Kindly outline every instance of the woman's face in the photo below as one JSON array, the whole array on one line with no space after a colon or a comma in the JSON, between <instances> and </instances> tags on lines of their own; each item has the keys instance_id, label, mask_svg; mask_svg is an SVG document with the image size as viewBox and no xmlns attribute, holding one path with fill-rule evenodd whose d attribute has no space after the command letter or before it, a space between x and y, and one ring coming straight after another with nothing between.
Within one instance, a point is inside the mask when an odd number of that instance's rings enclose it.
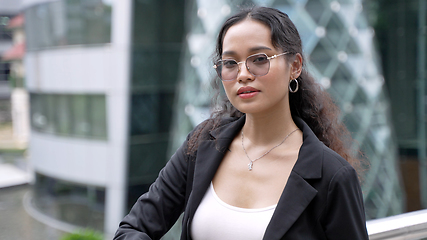
<instances>
[{"instance_id":1,"label":"woman's face","mask_svg":"<svg viewBox=\"0 0 427 240\"><path fill-rule=\"evenodd\" d=\"M270 67L268 73L263 76L254 76L246 68L245 63L239 64L239 71L236 79L222 82L227 96L231 103L240 111L249 114L282 112L289 108L288 87L290 80L299 76L292 76L293 66L287 62L285 54L276 58L270 59ZM238 62L244 61L253 54L264 53L269 57L283 52L274 47L271 40L271 35L269 27L257 21L248 19L234 25L228 29L223 40L223 46L222 59L232 59Z\"/></svg>"}]
</instances>

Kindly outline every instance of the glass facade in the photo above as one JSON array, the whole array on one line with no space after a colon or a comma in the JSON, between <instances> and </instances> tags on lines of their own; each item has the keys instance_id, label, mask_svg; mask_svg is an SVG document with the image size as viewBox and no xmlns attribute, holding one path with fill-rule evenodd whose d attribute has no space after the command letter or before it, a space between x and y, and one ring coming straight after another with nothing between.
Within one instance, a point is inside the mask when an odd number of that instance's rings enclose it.
<instances>
[{"instance_id":1,"label":"glass facade","mask_svg":"<svg viewBox=\"0 0 427 240\"><path fill-rule=\"evenodd\" d=\"M31 125L32 129L38 132L52 134L60 136L102 140L107 140L106 100L104 94L58 94L36 93L30 93L31 115Z\"/></svg>"},{"instance_id":2,"label":"glass facade","mask_svg":"<svg viewBox=\"0 0 427 240\"><path fill-rule=\"evenodd\" d=\"M383 58L382 62L385 80L385 84L390 95L392 112L391 117L396 128L396 137L399 150L399 158L407 195L406 207L409 212L427 207L427 182L426 149L427 145L425 135L426 124L425 120L426 108L426 81L425 70L427 69L426 52L427 41L425 36L427 14L420 4L426 1L410 0L392 0L388 1L378 0L369 4L370 18L376 31L379 49Z\"/></svg>"},{"instance_id":3,"label":"glass facade","mask_svg":"<svg viewBox=\"0 0 427 240\"><path fill-rule=\"evenodd\" d=\"M72 45L81 45L109 43L111 40L111 3L101 0L60 0L36 5L25 10L26 44L27 51L33 51L48 48Z\"/></svg>"},{"instance_id":4,"label":"glass facade","mask_svg":"<svg viewBox=\"0 0 427 240\"><path fill-rule=\"evenodd\" d=\"M149 186L156 178L159 171L170 157L167 150L170 142L171 122L173 113L176 87L181 68L181 54L184 30L184 18L185 0L167 0L163 1L149 0L143 1L133 0L133 19L131 60L131 80L129 145L128 164L128 187L127 208L130 209L141 194L147 191Z\"/></svg>"},{"instance_id":5,"label":"glass facade","mask_svg":"<svg viewBox=\"0 0 427 240\"><path fill-rule=\"evenodd\" d=\"M76 184L76 183L69 182L46 176L40 173L36 173L33 199L32 204L39 210L53 218L62 220L77 226L84 228L91 228L102 231L104 227L105 188L101 187Z\"/></svg>"}]
</instances>

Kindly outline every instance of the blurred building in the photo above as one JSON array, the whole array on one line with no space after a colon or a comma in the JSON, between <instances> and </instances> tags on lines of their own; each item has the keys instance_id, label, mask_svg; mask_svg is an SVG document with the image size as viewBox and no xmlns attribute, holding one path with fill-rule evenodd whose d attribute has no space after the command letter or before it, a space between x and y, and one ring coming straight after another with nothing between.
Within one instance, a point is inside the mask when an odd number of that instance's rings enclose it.
<instances>
[{"instance_id":1,"label":"blurred building","mask_svg":"<svg viewBox=\"0 0 427 240\"><path fill-rule=\"evenodd\" d=\"M427 0L391 0L389 1L370 1L369 7L372 13L370 18L375 28L378 41L378 48L381 53L386 86L390 96L392 114L391 119L395 127L400 163L407 193L407 202L406 207L409 212L427 207L427 164L426 115L426 75L427 63L426 59L427 35Z\"/></svg>"},{"instance_id":2,"label":"blurred building","mask_svg":"<svg viewBox=\"0 0 427 240\"><path fill-rule=\"evenodd\" d=\"M131 26L125 16L129 14L125 3L115 9L115 17L116 23L112 22L112 6L110 1L35 1L25 0L24 7L26 38L26 50L25 63L27 88L30 94L31 112L30 116L31 128L31 137L29 145L29 156L35 172L35 184L32 204L37 210L50 217L77 226L94 228L100 230L104 230L104 219L115 218L114 226L123 212L122 196L124 196L122 174L126 156L126 143L128 54L129 48L128 37L129 27L116 27L114 33L111 25L124 26Z\"/></svg>"},{"instance_id":3,"label":"blurred building","mask_svg":"<svg viewBox=\"0 0 427 240\"><path fill-rule=\"evenodd\" d=\"M13 44L12 35L12 30L7 27L11 19L15 16L19 14L21 5L21 0L0 0L0 123L9 122L12 120L10 99L11 91L9 80L10 74L11 63L8 61L2 59L4 55L8 50L12 48Z\"/></svg>"},{"instance_id":4,"label":"blurred building","mask_svg":"<svg viewBox=\"0 0 427 240\"><path fill-rule=\"evenodd\" d=\"M61 1L25 0L24 6L27 47L25 61L27 86L31 101L31 122L30 157L35 173L35 185L32 203L39 212L52 218L75 226L92 228L112 234L118 226L119 222L141 193L145 192L169 157L167 153L175 90L179 72L184 26L184 1L145 1L65 0Z\"/></svg>"},{"instance_id":5,"label":"blurred building","mask_svg":"<svg viewBox=\"0 0 427 240\"><path fill-rule=\"evenodd\" d=\"M384 90L384 82L373 40L374 32L365 19L361 0L334 1L324 0L259 0L255 1L221 0L165 0L161 1L147 0L24 0L25 27L27 40L25 62L27 88L30 94L31 114L30 158L35 170L34 207L45 215L77 226L94 228L112 234L118 223L140 195L146 191L173 152L193 127L209 115L209 83L214 75L210 61L216 35L223 21L242 4L257 4L275 7L287 13L300 30L310 70L343 110L342 118L359 144L352 147L354 151L363 150L371 165L365 176L363 188L368 219L402 213L404 200L397 163L397 151L393 127L390 118L389 100Z\"/></svg>"},{"instance_id":6,"label":"blurred building","mask_svg":"<svg viewBox=\"0 0 427 240\"><path fill-rule=\"evenodd\" d=\"M26 148L29 135L29 104L28 93L25 87L25 73L23 61L25 53L25 43L24 22L24 18L23 14L19 14L9 20L6 29L10 31L12 36L13 44L8 50L4 52L1 59L3 63L8 63L9 67L9 72L8 79L11 90L10 102L11 108L11 118L13 126L13 140L15 147L22 148Z\"/></svg>"}]
</instances>

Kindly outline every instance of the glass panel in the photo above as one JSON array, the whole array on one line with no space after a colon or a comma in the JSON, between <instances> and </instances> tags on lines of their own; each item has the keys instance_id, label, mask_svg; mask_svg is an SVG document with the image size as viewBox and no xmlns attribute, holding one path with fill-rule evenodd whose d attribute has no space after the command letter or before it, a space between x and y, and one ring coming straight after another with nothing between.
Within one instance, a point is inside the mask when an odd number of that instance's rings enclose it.
<instances>
[{"instance_id":1,"label":"glass panel","mask_svg":"<svg viewBox=\"0 0 427 240\"><path fill-rule=\"evenodd\" d=\"M175 97L175 92L170 92L172 93L161 93L159 96L159 104L162 108L159 108L159 114L158 112L159 117L158 121L159 125L159 132L165 132L169 131L172 119L173 110Z\"/></svg>"},{"instance_id":2,"label":"glass panel","mask_svg":"<svg viewBox=\"0 0 427 240\"><path fill-rule=\"evenodd\" d=\"M105 96L101 95L93 95L95 96L90 96L90 109L91 117L90 121L91 129L91 136L98 138L106 139L107 137L107 128L106 109L106 105Z\"/></svg>"},{"instance_id":3,"label":"glass panel","mask_svg":"<svg viewBox=\"0 0 427 240\"><path fill-rule=\"evenodd\" d=\"M160 79L161 83L165 84L166 86L170 86L170 84L174 84L177 81L178 75L180 72L180 67L183 67L180 63L181 58L181 51L180 46L171 46L171 48L166 51L162 55L160 66L161 66L161 73L162 75Z\"/></svg>"},{"instance_id":4,"label":"glass panel","mask_svg":"<svg viewBox=\"0 0 427 240\"><path fill-rule=\"evenodd\" d=\"M166 67L161 65L160 60L160 56L158 52L153 49L147 49L139 47L140 48L134 48L132 56L132 68L134 69L132 73L132 84L135 86L155 86L159 85L160 81L160 73L162 69Z\"/></svg>"},{"instance_id":5,"label":"glass panel","mask_svg":"<svg viewBox=\"0 0 427 240\"><path fill-rule=\"evenodd\" d=\"M73 134L74 134L78 136L87 136L89 133L89 129L90 127L88 119L87 98L85 95L74 95L72 101L72 106L73 126L73 130L72 128Z\"/></svg>"},{"instance_id":6,"label":"glass panel","mask_svg":"<svg viewBox=\"0 0 427 240\"><path fill-rule=\"evenodd\" d=\"M0 41L5 40L12 40L12 34L11 30L6 28L12 16L6 15L0 15Z\"/></svg>"},{"instance_id":7,"label":"glass panel","mask_svg":"<svg viewBox=\"0 0 427 240\"><path fill-rule=\"evenodd\" d=\"M322 39L321 39L312 52L309 58L310 58L310 62L317 68L317 70L323 73L326 69L330 61L331 57L325 47L323 46Z\"/></svg>"},{"instance_id":8,"label":"glass panel","mask_svg":"<svg viewBox=\"0 0 427 240\"><path fill-rule=\"evenodd\" d=\"M174 92L170 93L164 93L142 94L134 94L132 97L131 106L132 110L131 115L131 136L139 135L155 133L165 133L169 131L171 121L172 117L172 111L174 96Z\"/></svg>"},{"instance_id":9,"label":"glass panel","mask_svg":"<svg viewBox=\"0 0 427 240\"><path fill-rule=\"evenodd\" d=\"M46 108L46 126L45 131L49 133L54 133L56 129L55 126L55 117L56 107L55 96L50 94L48 94L43 97L44 102L44 106L42 107Z\"/></svg>"},{"instance_id":10,"label":"glass panel","mask_svg":"<svg viewBox=\"0 0 427 240\"><path fill-rule=\"evenodd\" d=\"M66 3L67 14L66 18L68 21L67 37L69 41L69 44L90 44L101 43L110 41L111 17L111 6L106 5L99 0L68 0Z\"/></svg>"},{"instance_id":11,"label":"glass panel","mask_svg":"<svg viewBox=\"0 0 427 240\"><path fill-rule=\"evenodd\" d=\"M166 156L168 141L162 141L160 142L151 142L143 144L132 144L130 147L130 155L131 157L129 163L129 179L131 183L143 183L150 184L155 180L158 175L159 170L163 167L167 160Z\"/></svg>"},{"instance_id":12,"label":"glass panel","mask_svg":"<svg viewBox=\"0 0 427 240\"><path fill-rule=\"evenodd\" d=\"M58 134L69 135L70 133L71 126L69 125L71 124L70 119L71 121L70 108L69 104L70 96L68 95L58 95L60 96L56 96L56 107L55 111L56 117L55 121L57 132Z\"/></svg>"},{"instance_id":13,"label":"glass panel","mask_svg":"<svg viewBox=\"0 0 427 240\"><path fill-rule=\"evenodd\" d=\"M350 39L348 43L347 48L345 52L349 54L354 54L361 53L361 50L357 44L356 44L354 39Z\"/></svg>"},{"instance_id":14,"label":"glass panel","mask_svg":"<svg viewBox=\"0 0 427 240\"><path fill-rule=\"evenodd\" d=\"M34 130L37 130L41 131L44 129L45 123L45 115L43 111L42 105L41 96L37 94L30 94L30 111L31 125Z\"/></svg>"},{"instance_id":15,"label":"glass panel","mask_svg":"<svg viewBox=\"0 0 427 240\"><path fill-rule=\"evenodd\" d=\"M166 152L167 154L168 141L162 141L160 142L154 142L142 144L134 144L130 145L128 173L128 198L127 203L129 208L134 205L139 196L147 191L149 187L154 181L158 175L158 173L165 164L167 159Z\"/></svg>"},{"instance_id":16,"label":"glass panel","mask_svg":"<svg viewBox=\"0 0 427 240\"><path fill-rule=\"evenodd\" d=\"M308 0L305 6L305 8L310 15L316 23L319 23L319 21L321 17L324 12L324 7L322 1L314 0Z\"/></svg>"},{"instance_id":17,"label":"glass panel","mask_svg":"<svg viewBox=\"0 0 427 240\"><path fill-rule=\"evenodd\" d=\"M365 92L362 89L358 88L355 96L353 100L353 104L356 105L360 104L361 105L366 105L368 103L368 99Z\"/></svg>"},{"instance_id":18,"label":"glass panel","mask_svg":"<svg viewBox=\"0 0 427 240\"><path fill-rule=\"evenodd\" d=\"M336 82L344 82L347 84L349 84L350 83L352 79L352 75L351 73L344 64L339 64L339 65L334 74L332 78L332 87L335 83Z\"/></svg>"},{"instance_id":19,"label":"glass panel","mask_svg":"<svg viewBox=\"0 0 427 240\"><path fill-rule=\"evenodd\" d=\"M327 35L327 37L336 48L339 46L340 42L343 37L344 36L348 34L348 31L344 24L338 17L336 14L333 14L329 22L326 27Z\"/></svg>"},{"instance_id":20,"label":"glass panel","mask_svg":"<svg viewBox=\"0 0 427 240\"><path fill-rule=\"evenodd\" d=\"M133 31L133 43L137 45L149 46L167 43L181 43L184 30L184 26L183 22L184 18L184 1L170 0L157 1L155 0L147 0L143 1L134 1Z\"/></svg>"},{"instance_id":21,"label":"glass panel","mask_svg":"<svg viewBox=\"0 0 427 240\"><path fill-rule=\"evenodd\" d=\"M89 227L103 232L104 224L105 194L105 188L78 184L61 180L36 173L36 179L34 189L34 197L33 202L36 207L44 213L56 219L82 227Z\"/></svg>"},{"instance_id":22,"label":"glass panel","mask_svg":"<svg viewBox=\"0 0 427 240\"><path fill-rule=\"evenodd\" d=\"M10 63L7 62L0 62L0 81L5 81L9 80L10 70ZM1 57L0 60L1 61Z\"/></svg>"},{"instance_id":23,"label":"glass panel","mask_svg":"<svg viewBox=\"0 0 427 240\"><path fill-rule=\"evenodd\" d=\"M64 0L59 1L44 3L32 6L25 11L27 48L30 51L53 47L82 44L94 44L107 43L111 41L111 5L100 0Z\"/></svg>"},{"instance_id":24,"label":"glass panel","mask_svg":"<svg viewBox=\"0 0 427 240\"><path fill-rule=\"evenodd\" d=\"M158 126L157 117L156 113L158 108L158 101L157 94L137 94L132 95L131 102L131 125L130 127L131 131L131 135L139 135L157 132Z\"/></svg>"},{"instance_id":25,"label":"glass panel","mask_svg":"<svg viewBox=\"0 0 427 240\"><path fill-rule=\"evenodd\" d=\"M104 95L94 95L48 94L30 93L31 101L31 125L32 129L40 132L60 135L64 136L85 138L107 140L107 127L106 100Z\"/></svg>"}]
</instances>

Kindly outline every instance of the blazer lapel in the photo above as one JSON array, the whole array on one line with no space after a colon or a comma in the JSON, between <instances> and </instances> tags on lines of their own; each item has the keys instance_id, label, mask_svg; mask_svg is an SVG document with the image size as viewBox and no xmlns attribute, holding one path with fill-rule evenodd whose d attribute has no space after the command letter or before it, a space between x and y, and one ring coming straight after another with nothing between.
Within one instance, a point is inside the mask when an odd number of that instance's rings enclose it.
<instances>
[{"instance_id":1,"label":"blazer lapel","mask_svg":"<svg viewBox=\"0 0 427 240\"><path fill-rule=\"evenodd\" d=\"M304 211L310 203L317 193L317 190L310 185L305 179L317 179L322 177L323 145L304 121L297 117L293 120L303 133L303 145L301 146L297 161L293 168L278 204L266 231L263 239L268 240L281 239Z\"/></svg>"},{"instance_id":2,"label":"blazer lapel","mask_svg":"<svg viewBox=\"0 0 427 240\"><path fill-rule=\"evenodd\" d=\"M268 240L281 239L306 208L311 201L316 195L317 191L310 185L300 176L294 172L292 172L289 178L285 188L270 222L264 235L263 239Z\"/></svg>"},{"instance_id":3,"label":"blazer lapel","mask_svg":"<svg viewBox=\"0 0 427 240\"><path fill-rule=\"evenodd\" d=\"M214 140L207 140L200 143L197 151L197 155L195 161L195 165L193 183L192 191L189 198L188 206L190 206L189 219L192 219L196 210L204 196L226 152L229 146L236 135L241 129L245 121L245 117L242 117L237 120L216 129L210 133L213 139Z\"/></svg>"}]
</instances>

